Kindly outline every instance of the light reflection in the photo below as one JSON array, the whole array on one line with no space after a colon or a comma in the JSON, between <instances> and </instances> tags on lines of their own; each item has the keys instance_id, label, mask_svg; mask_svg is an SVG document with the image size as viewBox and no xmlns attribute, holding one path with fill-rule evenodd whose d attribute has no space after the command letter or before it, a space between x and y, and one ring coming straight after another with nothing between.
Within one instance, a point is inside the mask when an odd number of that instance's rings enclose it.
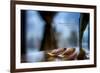
<instances>
[{"instance_id":1,"label":"light reflection","mask_svg":"<svg viewBox=\"0 0 100 73\"><path fill-rule=\"evenodd\" d=\"M56 33L57 35L56 36L58 41L58 45L61 49L62 46L63 48L66 47L77 47L78 46L79 32L79 23L80 13L76 13L66 12L59 12L59 14L58 12L54 18L53 25L56 29ZM74 40L76 41L73 41Z\"/></svg>"},{"instance_id":2,"label":"light reflection","mask_svg":"<svg viewBox=\"0 0 100 73\"><path fill-rule=\"evenodd\" d=\"M31 48L33 50L38 50L39 52L40 44L42 43L40 43L43 36L43 33L44 29L43 31L45 23L37 11L33 11L29 10L30 11L26 11L26 34L27 32L26 36L27 44L27 48ZM31 45L33 47L30 47L30 43Z\"/></svg>"}]
</instances>

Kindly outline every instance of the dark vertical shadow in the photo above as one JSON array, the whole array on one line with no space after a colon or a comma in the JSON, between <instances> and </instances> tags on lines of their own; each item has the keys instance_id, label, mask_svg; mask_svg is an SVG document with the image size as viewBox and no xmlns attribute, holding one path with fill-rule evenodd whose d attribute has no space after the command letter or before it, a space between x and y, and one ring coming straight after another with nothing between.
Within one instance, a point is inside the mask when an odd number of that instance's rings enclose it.
<instances>
[{"instance_id":1,"label":"dark vertical shadow","mask_svg":"<svg viewBox=\"0 0 100 73\"><path fill-rule=\"evenodd\" d=\"M79 37L79 44L80 52L77 58L78 60L82 60L86 58L86 54L82 47L82 41L84 32L89 22L89 13L81 13L80 18L80 24Z\"/></svg>"},{"instance_id":2,"label":"dark vertical shadow","mask_svg":"<svg viewBox=\"0 0 100 73\"><path fill-rule=\"evenodd\" d=\"M90 23L89 21L88 30L88 49L90 52Z\"/></svg>"},{"instance_id":3,"label":"dark vertical shadow","mask_svg":"<svg viewBox=\"0 0 100 73\"><path fill-rule=\"evenodd\" d=\"M25 39L26 35L26 31L25 33L26 29L26 21L25 23L26 17L26 11L25 10L21 10L21 55L22 55L26 53L26 37Z\"/></svg>"},{"instance_id":4,"label":"dark vertical shadow","mask_svg":"<svg viewBox=\"0 0 100 73\"><path fill-rule=\"evenodd\" d=\"M55 12L41 11L39 12L44 21L46 22L44 30L43 39L41 43L41 49L40 47L41 52L43 50L51 50L57 48L57 43L55 39L53 27L52 29L52 20L55 13Z\"/></svg>"}]
</instances>

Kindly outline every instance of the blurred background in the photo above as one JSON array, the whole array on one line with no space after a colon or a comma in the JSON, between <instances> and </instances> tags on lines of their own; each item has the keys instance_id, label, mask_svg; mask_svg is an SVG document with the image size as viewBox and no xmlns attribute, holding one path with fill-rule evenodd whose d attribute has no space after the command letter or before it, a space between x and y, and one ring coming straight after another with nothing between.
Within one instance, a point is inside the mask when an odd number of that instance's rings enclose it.
<instances>
[{"instance_id":1,"label":"blurred background","mask_svg":"<svg viewBox=\"0 0 100 73\"><path fill-rule=\"evenodd\" d=\"M83 13L67 12L60 12L46 11L42 11L26 10L21 10L21 62L40 62L45 61L45 51L51 50L59 48L73 48L73 47L78 49L79 51L80 47L79 47L81 44L81 48L85 48L84 49L89 51L89 24L90 26L88 18L87 21L85 19L89 17L89 14ZM82 30L82 35L80 34L80 30ZM83 38L80 38L81 37Z\"/></svg>"}]
</instances>

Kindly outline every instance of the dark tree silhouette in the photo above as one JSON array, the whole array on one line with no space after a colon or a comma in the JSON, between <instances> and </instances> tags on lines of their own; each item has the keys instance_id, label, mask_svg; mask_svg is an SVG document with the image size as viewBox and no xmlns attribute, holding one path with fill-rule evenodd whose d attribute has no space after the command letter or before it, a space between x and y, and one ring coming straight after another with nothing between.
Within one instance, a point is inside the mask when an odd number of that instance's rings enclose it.
<instances>
[{"instance_id":1,"label":"dark tree silhouette","mask_svg":"<svg viewBox=\"0 0 100 73\"><path fill-rule=\"evenodd\" d=\"M79 42L80 52L77 58L80 60L81 60L86 58L85 54L86 55L85 51L82 49L82 41L84 32L89 22L89 14L87 13L83 13L81 14L80 15L80 25L79 38Z\"/></svg>"},{"instance_id":2,"label":"dark tree silhouette","mask_svg":"<svg viewBox=\"0 0 100 73\"><path fill-rule=\"evenodd\" d=\"M43 11L41 11L39 12L44 21L46 22L44 32L43 39L41 43L41 46L40 50L51 50L57 48L57 43L55 39L54 33L51 23L52 25L52 20L55 13L56 12Z\"/></svg>"}]
</instances>

